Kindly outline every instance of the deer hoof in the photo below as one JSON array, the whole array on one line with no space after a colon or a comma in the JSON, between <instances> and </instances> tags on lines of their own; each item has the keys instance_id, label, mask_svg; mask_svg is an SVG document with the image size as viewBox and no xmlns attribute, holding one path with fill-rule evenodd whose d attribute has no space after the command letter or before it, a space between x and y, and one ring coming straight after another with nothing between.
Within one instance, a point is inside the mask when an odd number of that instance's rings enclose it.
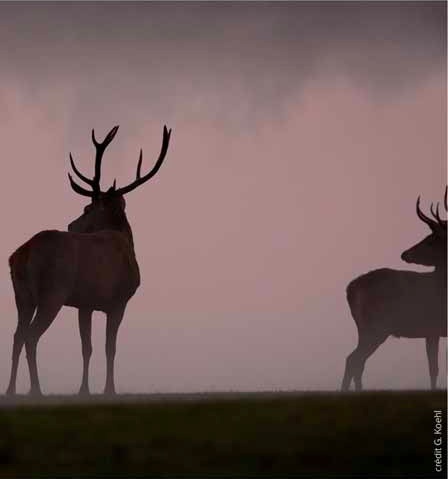
<instances>
[{"instance_id":1,"label":"deer hoof","mask_svg":"<svg viewBox=\"0 0 448 479\"><path fill-rule=\"evenodd\" d=\"M90 392L88 387L81 387L78 393L79 396L90 396Z\"/></svg>"},{"instance_id":2,"label":"deer hoof","mask_svg":"<svg viewBox=\"0 0 448 479\"><path fill-rule=\"evenodd\" d=\"M29 392L29 396L34 397L42 397L43 395L40 389L35 389L31 388Z\"/></svg>"},{"instance_id":3,"label":"deer hoof","mask_svg":"<svg viewBox=\"0 0 448 479\"><path fill-rule=\"evenodd\" d=\"M116 392L114 388L105 388L103 394L106 396L115 396L116 394Z\"/></svg>"}]
</instances>

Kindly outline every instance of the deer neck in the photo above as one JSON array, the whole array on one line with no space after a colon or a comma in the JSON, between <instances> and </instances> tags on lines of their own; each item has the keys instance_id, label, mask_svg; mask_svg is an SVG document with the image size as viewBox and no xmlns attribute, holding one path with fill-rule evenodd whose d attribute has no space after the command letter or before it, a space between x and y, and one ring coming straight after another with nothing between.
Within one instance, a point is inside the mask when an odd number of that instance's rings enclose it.
<instances>
[{"instance_id":1,"label":"deer neck","mask_svg":"<svg viewBox=\"0 0 448 479\"><path fill-rule=\"evenodd\" d=\"M135 254L133 236L132 230L130 225L126 218L125 218L119 230L127 239L131 247L132 253L135 257Z\"/></svg>"},{"instance_id":2,"label":"deer neck","mask_svg":"<svg viewBox=\"0 0 448 479\"><path fill-rule=\"evenodd\" d=\"M124 211L119 213L114 217L112 222L111 222L110 226L112 230L120 232L128 241L131 247L132 255L135 256L134 247L133 235L131 227L127 219L126 215Z\"/></svg>"},{"instance_id":3,"label":"deer neck","mask_svg":"<svg viewBox=\"0 0 448 479\"><path fill-rule=\"evenodd\" d=\"M440 265L436 266L433 272L434 277L437 287L441 287L446 293L447 283L447 267L445 263L444 265Z\"/></svg>"}]
</instances>

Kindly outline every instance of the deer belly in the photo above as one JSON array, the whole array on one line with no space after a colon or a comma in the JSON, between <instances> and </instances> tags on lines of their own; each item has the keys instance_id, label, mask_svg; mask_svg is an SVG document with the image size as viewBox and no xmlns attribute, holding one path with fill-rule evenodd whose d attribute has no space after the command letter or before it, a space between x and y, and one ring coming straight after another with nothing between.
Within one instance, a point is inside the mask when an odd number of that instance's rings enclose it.
<instances>
[{"instance_id":1,"label":"deer belly","mask_svg":"<svg viewBox=\"0 0 448 479\"><path fill-rule=\"evenodd\" d=\"M109 270L112 268L94 268L87 274L79 274L68 299L66 305L80 308L81 307L102 311L107 311L114 307L114 305L126 302L135 292L137 285L130 270L122 269L119 273Z\"/></svg>"},{"instance_id":2,"label":"deer belly","mask_svg":"<svg viewBox=\"0 0 448 479\"><path fill-rule=\"evenodd\" d=\"M93 290L89 290L86 288L79 288L74 290L65 303L67 306L71 306L79 308L85 308L93 310L105 311L110 310L113 305L117 302L113 295L109 295L97 289Z\"/></svg>"},{"instance_id":3,"label":"deer belly","mask_svg":"<svg viewBox=\"0 0 448 479\"><path fill-rule=\"evenodd\" d=\"M441 310L442 309L423 303L412 308L405 308L396 311L391 321L392 330L391 332L393 336L397 337L418 338L422 338L430 336L446 336L446 315L444 316Z\"/></svg>"}]
</instances>

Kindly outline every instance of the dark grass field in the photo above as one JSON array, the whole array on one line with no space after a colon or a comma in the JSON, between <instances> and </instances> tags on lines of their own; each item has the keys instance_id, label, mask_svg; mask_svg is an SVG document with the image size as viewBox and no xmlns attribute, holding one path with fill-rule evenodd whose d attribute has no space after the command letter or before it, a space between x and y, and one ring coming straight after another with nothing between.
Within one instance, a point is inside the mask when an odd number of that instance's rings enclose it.
<instances>
[{"instance_id":1,"label":"dark grass field","mask_svg":"<svg viewBox=\"0 0 448 479\"><path fill-rule=\"evenodd\" d=\"M434 466L434 410L440 409L446 418L446 391L428 392L423 391L403 392L378 391L358 393L256 393L240 394L120 396L112 401L95 395L91 400L80 403L76 397L48 396L37 404L24 397L19 397L13 405L8 398L0 397L0 477L195 477L314 477L323 479L333 477L394 477L417 478L446 477L446 472L436 473ZM443 425L443 448L446 449L446 419Z\"/></svg>"}]
</instances>

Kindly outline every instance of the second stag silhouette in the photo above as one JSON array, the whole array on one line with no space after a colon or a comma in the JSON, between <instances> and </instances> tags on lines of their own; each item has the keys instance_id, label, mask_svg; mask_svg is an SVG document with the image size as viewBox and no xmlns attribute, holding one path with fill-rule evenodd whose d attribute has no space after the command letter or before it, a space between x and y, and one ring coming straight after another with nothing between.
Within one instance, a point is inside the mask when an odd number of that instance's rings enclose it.
<instances>
[{"instance_id":1,"label":"second stag silhouette","mask_svg":"<svg viewBox=\"0 0 448 479\"><path fill-rule=\"evenodd\" d=\"M438 351L439 339L447 335L447 221L440 217L439 204L435 210L431 204L432 219L420 210L420 197L416 205L417 216L431 229L431 234L402 254L402 260L411 263L434 267L434 271L426 273L394 270L385 268L372 271L353 280L347 287L347 298L353 318L358 329L358 346L348 355L341 390L348 390L353 379L356 390L362 389L362 376L366 361L389 336L425 339L429 368L431 388L435 389L438 375ZM445 190L444 207L448 212L447 190Z\"/></svg>"}]
</instances>

